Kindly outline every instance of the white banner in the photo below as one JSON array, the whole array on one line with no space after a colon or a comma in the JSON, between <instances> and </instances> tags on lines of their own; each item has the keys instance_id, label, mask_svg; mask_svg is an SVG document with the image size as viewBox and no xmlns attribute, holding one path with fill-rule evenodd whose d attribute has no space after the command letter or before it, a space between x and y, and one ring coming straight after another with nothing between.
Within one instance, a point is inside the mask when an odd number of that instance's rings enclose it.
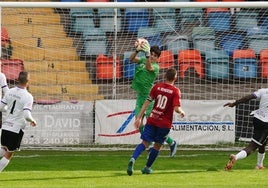
<instances>
[{"instance_id":1,"label":"white banner","mask_svg":"<svg viewBox=\"0 0 268 188\"><path fill-rule=\"evenodd\" d=\"M171 137L182 144L215 144L221 142L229 142L233 143L235 140L235 108L223 107L223 104L229 101L217 100L210 100L206 101L198 100L182 100L182 107L186 113L186 117L182 119L174 112L173 127L171 133ZM95 125L96 143L105 144L136 144L140 142L140 135L133 126L134 120L134 115L133 111L135 106L135 100L98 100L96 102Z\"/></svg>"},{"instance_id":2,"label":"white banner","mask_svg":"<svg viewBox=\"0 0 268 188\"><path fill-rule=\"evenodd\" d=\"M216 144L222 142L229 142L234 143L235 139L235 108L223 107L223 105L230 101L216 100L182 100L182 106L186 114L185 118L181 119L177 113L174 113L173 126L170 136L182 144Z\"/></svg>"},{"instance_id":3,"label":"white banner","mask_svg":"<svg viewBox=\"0 0 268 188\"><path fill-rule=\"evenodd\" d=\"M54 146L52 145L73 145L93 143L94 138L93 109L94 103L92 102L80 101L76 103L66 102L62 102L54 104L46 105L38 104L34 104L32 112L33 117L37 120L37 126L35 127L26 126L22 144L29 145Z\"/></svg>"}]
</instances>

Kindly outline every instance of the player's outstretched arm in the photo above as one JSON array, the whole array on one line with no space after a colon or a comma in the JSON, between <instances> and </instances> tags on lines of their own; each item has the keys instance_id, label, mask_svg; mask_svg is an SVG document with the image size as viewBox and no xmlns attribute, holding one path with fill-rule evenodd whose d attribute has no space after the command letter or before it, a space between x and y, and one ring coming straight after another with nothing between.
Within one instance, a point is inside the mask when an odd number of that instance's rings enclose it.
<instances>
[{"instance_id":1,"label":"player's outstretched arm","mask_svg":"<svg viewBox=\"0 0 268 188\"><path fill-rule=\"evenodd\" d=\"M224 107L228 106L229 107L233 107L238 105L239 104L247 102L252 99L254 99L257 97L255 95L251 94L249 95L248 95L237 100L233 102L229 102L225 104L224 103Z\"/></svg>"}]
</instances>

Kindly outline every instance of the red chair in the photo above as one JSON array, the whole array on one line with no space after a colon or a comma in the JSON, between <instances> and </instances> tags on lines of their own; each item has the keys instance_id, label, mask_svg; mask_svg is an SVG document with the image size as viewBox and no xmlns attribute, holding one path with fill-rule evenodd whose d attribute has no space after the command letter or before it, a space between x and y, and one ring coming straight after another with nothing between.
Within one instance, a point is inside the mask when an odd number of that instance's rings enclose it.
<instances>
[{"instance_id":1,"label":"red chair","mask_svg":"<svg viewBox=\"0 0 268 188\"><path fill-rule=\"evenodd\" d=\"M256 55L253 49L245 49L241 50L234 50L233 53L233 59L244 58L256 58Z\"/></svg>"},{"instance_id":2,"label":"red chair","mask_svg":"<svg viewBox=\"0 0 268 188\"><path fill-rule=\"evenodd\" d=\"M5 30L7 29L2 27L1 30L1 46L7 46L5 45L10 44L10 38L7 30Z\"/></svg>"},{"instance_id":3,"label":"red chair","mask_svg":"<svg viewBox=\"0 0 268 188\"><path fill-rule=\"evenodd\" d=\"M261 71L261 75L262 77L266 77L267 79L268 75L268 49L262 49L260 52L260 61Z\"/></svg>"},{"instance_id":4,"label":"red chair","mask_svg":"<svg viewBox=\"0 0 268 188\"><path fill-rule=\"evenodd\" d=\"M161 69L165 69L169 68L174 67L174 55L171 50L163 50L161 53L161 54L158 60L160 68Z\"/></svg>"},{"instance_id":5,"label":"red chair","mask_svg":"<svg viewBox=\"0 0 268 188\"><path fill-rule=\"evenodd\" d=\"M229 12L229 9L227 8L222 8L218 7L220 8L206 8L206 17L208 17L209 13L214 12Z\"/></svg>"},{"instance_id":6,"label":"red chair","mask_svg":"<svg viewBox=\"0 0 268 188\"><path fill-rule=\"evenodd\" d=\"M96 63L96 78L99 79L113 79L113 57L109 57L102 55L104 54L100 54L97 56ZM120 78L122 77L120 61L118 57L116 60L116 78Z\"/></svg>"},{"instance_id":7,"label":"red chair","mask_svg":"<svg viewBox=\"0 0 268 188\"><path fill-rule=\"evenodd\" d=\"M18 77L20 72L24 70L24 64L22 60L20 59L2 59L1 62L1 69L2 71L5 75L7 79L7 80L12 81L16 81Z\"/></svg>"},{"instance_id":8,"label":"red chair","mask_svg":"<svg viewBox=\"0 0 268 188\"><path fill-rule=\"evenodd\" d=\"M179 72L179 76L182 78L184 78L184 74L186 70L190 68L194 68L197 73L198 74L200 78L204 78L204 66L202 61L201 54L199 50L194 50L195 49L191 50L180 50L178 53Z\"/></svg>"}]
</instances>

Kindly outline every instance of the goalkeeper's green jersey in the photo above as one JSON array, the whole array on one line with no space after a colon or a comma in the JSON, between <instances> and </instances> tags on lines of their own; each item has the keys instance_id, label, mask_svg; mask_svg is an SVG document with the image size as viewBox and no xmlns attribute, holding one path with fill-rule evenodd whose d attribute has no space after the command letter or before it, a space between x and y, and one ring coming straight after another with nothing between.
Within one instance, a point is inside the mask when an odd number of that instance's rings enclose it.
<instances>
[{"instance_id":1,"label":"goalkeeper's green jersey","mask_svg":"<svg viewBox=\"0 0 268 188\"><path fill-rule=\"evenodd\" d=\"M155 80L159 73L159 66L157 62L152 62L153 71L148 71L146 68L146 59L145 57L141 57L135 69L135 72L132 84L131 86L137 93L142 94L149 94L151 89L153 85Z\"/></svg>"}]
</instances>

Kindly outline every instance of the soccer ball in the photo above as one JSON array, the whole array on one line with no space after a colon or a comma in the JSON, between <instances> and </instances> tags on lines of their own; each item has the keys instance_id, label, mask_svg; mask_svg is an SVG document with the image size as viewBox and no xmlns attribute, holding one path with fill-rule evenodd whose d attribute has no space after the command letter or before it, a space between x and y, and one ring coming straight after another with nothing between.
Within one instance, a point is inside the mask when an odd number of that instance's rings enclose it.
<instances>
[{"instance_id":1,"label":"soccer ball","mask_svg":"<svg viewBox=\"0 0 268 188\"><path fill-rule=\"evenodd\" d=\"M138 38L135 42L135 47L137 51L141 51L143 46L143 44L149 43L148 42L146 39L142 38Z\"/></svg>"}]
</instances>

